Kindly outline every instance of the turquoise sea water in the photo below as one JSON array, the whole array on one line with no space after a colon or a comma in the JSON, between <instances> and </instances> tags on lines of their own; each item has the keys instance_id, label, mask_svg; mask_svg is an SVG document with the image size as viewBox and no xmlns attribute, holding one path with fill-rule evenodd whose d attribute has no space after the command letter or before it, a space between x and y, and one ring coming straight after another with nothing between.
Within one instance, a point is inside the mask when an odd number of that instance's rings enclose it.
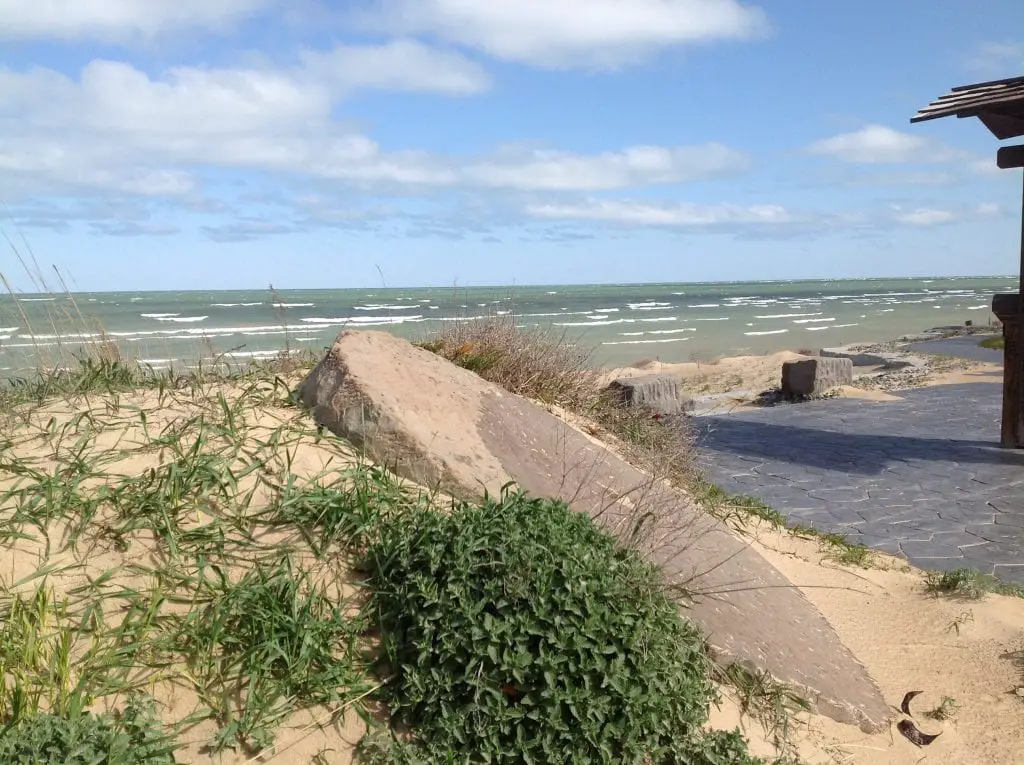
<instances>
[{"instance_id":1,"label":"turquoise sea water","mask_svg":"<svg viewBox=\"0 0 1024 765\"><path fill-rule=\"evenodd\" d=\"M1018 290L1013 277L982 277L730 283L483 287L448 289L334 289L268 292L258 291L163 292L24 295L0 297L0 374L11 375L34 365L39 355L71 350L103 332L120 345L125 355L159 367L192 365L202 356L225 352L234 360L268 357L287 346L322 348L346 327L383 330L420 340L447 322L473 316L510 315L519 325L551 327L594 349L596 364L628 364L647 357L670 362L886 339L942 325L988 322L992 293Z\"/></svg>"}]
</instances>

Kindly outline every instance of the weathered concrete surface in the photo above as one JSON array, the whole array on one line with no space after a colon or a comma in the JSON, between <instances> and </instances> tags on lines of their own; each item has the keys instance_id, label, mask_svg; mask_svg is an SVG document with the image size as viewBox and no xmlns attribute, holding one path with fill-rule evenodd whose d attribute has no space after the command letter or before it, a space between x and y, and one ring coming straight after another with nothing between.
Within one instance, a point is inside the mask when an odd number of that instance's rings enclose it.
<instances>
[{"instance_id":1,"label":"weathered concrete surface","mask_svg":"<svg viewBox=\"0 0 1024 765\"><path fill-rule=\"evenodd\" d=\"M850 359L854 367L872 367L879 366L889 369L901 369L909 367L924 367L927 361L919 356L880 351L867 351L861 350L854 346L843 346L832 348L822 348L819 353L820 357L833 358L845 358Z\"/></svg>"},{"instance_id":2,"label":"weathered concrete surface","mask_svg":"<svg viewBox=\"0 0 1024 765\"><path fill-rule=\"evenodd\" d=\"M885 360L880 353L863 351L847 346L827 348L820 349L818 356L829 358L849 358L854 366L880 366L886 364Z\"/></svg>"},{"instance_id":3,"label":"weathered concrete surface","mask_svg":"<svg viewBox=\"0 0 1024 765\"><path fill-rule=\"evenodd\" d=\"M782 395L788 397L801 397L821 395L844 385L849 385L853 380L853 365L851 360L846 358L834 358L814 357L808 359L784 362L782 368Z\"/></svg>"},{"instance_id":4,"label":"weathered concrete surface","mask_svg":"<svg viewBox=\"0 0 1024 765\"><path fill-rule=\"evenodd\" d=\"M694 419L710 479L727 491L757 496L787 516L792 522L843 535L850 541L905 558L925 569L971 568L1024 585L1024 453L999 448L1001 389L997 375L989 382L939 386L898 392L902 400L877 402L841 398Z\"/></svg>"},{"instance_id":5,"label":"weathered concrete surface","mask_svg":"<svg viewBox=\"0 0 1024 765\"><path fill-rule=\"evenodd\" d=\"M643 406L665 415L676 414L689 408L690 398L683 388L681 377L669 374L652 374L634 377L615 379L606 389L628 406Z\"/></svg>"},{"instance_id":6,"label":"weathered concrete surface","mask_svg":"<svg viewBox=\"0 0 1024 765\"><path fill-rule=\"evenodd\" d=\"M661 565L670 583L683 584L695 597L687 606L689 616L704 629L712 648L725 662L738 661L767 670L778 679L801 689L824 715L874 731L885 725L891 713L874 682L823 617L781 573L722 524L701 513L685 495L651 479L554 415L390 334L377 332L342 332L324 360L301 385L300 395L318 423L362 447L370 457L417 481L439 486L458 496L472 499L484 489L495 494L510 479L532 494L565 499Z\"/></svg>"},{"instance_id":7,"label":"weathered concrete surface","mask_svg":"<svg viewBox=\"0 0 1024 765\"><path fill-rule=\"evenodd\" d=\"M907 348L915 352L949 356L983 362L1003 364L1003 349L984 348L979 344L984 340L991 337L999 337L999 335L986 335L977 334L918 342Z\"/></svg>"}]
</instances>

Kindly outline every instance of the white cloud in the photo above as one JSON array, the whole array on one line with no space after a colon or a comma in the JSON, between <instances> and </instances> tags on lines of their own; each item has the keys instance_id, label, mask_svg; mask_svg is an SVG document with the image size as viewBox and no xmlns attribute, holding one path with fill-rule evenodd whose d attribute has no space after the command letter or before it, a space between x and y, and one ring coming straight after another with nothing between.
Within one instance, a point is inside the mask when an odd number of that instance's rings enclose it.
<instances>
[{"instance_id":1,"label":"white cloud","mask_svg":"<svg viewBox=\"0 0 1024 765\"><path fill-rule=\"evenodd\" d=\"M289 234L298 232L300 228L291 224L263 219L247 218L242 218L233 222L215 226L203 226L203 233L211 239L218 242L240 242L271 235Z\"/></svg>"},{"instance_id":2,"label":"white cloud","mask_svg":"<svg viewBox=\"0 0 1024 765\"><path fill-rule=\"evenodd\" d=\"M480 65L457 53L435 49L414 40L395 40L382 45L337 46L330 52L305 51L302 56L305 67L310 74L345 89L370 88L398 91L415 91L432 92L456 96L480 93L488 89L491 83L490 77Z\"/></svg>"},{"instance_id":3,"label":"white cloud","mask_svg":"<svg viewBox=\"0 0 1024 765\"><path fill-rule=\"evenodd\" d=\"M991 41L981 43L973 52L966 57L965 63L968 69L989 77L999 78L1012 77L1024 74L1024 44L1016 42L996 42Z\"/></svg>"},{"instance_id":4,"label":"white cloud","mask_svg":"<svg viewBox=\"0 0 1024 765\"><path fill-rule=\"evenodd\" d=\"M1000 217L1004 214L1003 208L995 203L986 202L972 205L956 205L949 207L937 207L921 206L913 208L906 208L901 205L895 205L891 207L891 219L900 224L917 227L928 227L963 221Z\"/></svg>"},{"instance_id":5,"label":"white cloud","mask_svg":"<svg viewBox=\"0 0 1024 765\"><path fill-rule=\"evenodd\" d=\"M807 153L835 158L845 162L863 164L887 164L943 162L966 158L964 152L937 143L923 136L901 132L882 125L870 124L857 131L840 134L811 144L805 149Z\"/></svg>"},{"instance_id":6,"label":"white cloud","mask_svg":"<svg viewBox=\"0 0 1024 765\"><path fill-rule=\"evenodd\" d=\"M895 221L902 224L919 227L927 227L952 222L957 218L957 214L949 210L920 207L915 209L905 210L896 207L892 217Z\"/></svg>"},{"instance_id":7,"label":"white cloud","mask_svg":"<svg viewBox=\"0 0 1024 765\"><path fill-rule=\"evenodd\" d=\"M555 220L596 221L635 226L681 227L687 228L758 224L769 225L798 223L799 218L780 205L739 206L735 205L655 204L630 201L602 200L590 200L582 203L558 204L535 204L527 206L526 212L533 217Z\"/></svg>"},{"instance_id":8,"label":"white cloud","mask_svg":"<svg viewBox=\"0 0 1024 765\"><path fill-rule=\"evenodd\" d=\"M384 0L364 20L378 28L402 34L428 34L486 52L500 59L552 68L578 66L610 68L640 60L659 49L683 44L725 39L746 39L767 31L766 17L760 9L736 0L520 0L513 2L486 2L482 0Z\"/></svg>"},{"instance_id":9,"label":"white cloud","mask_svg":"<svg viewBox=\"0 0 1024 765\"><path fill-rule=\"evenodd\" d=\"M271 0L0 0L0 38L15 39L42 39L51 38L71 40L88 38L109 41L128 41L139 36L150 38L167 31L202 30L220 31L268 6Z\"/></svg>"},{"instance_id":10,"label":"white cloud","mask_svg":"<svg viewBox=\"0 0 1024 765\"><path fill-rule=\"evenodd\" d=\"M593 222L640 228L645 227L687 229L720 230L738 233L755 232L760 235L771 232L827 233L843 229L884 229L895 225L925 227L1002 215L1001 207L991 203L945 208L923 206L911 207L895 205L872 212L848 212L838 213L790 209L778 204L747 205L716 204L712 205L653 203L630 200L608 200L593 199L578 203L535 203L527 206L524 211L532 218L575 223Z\"/></svg>"},{"instance_id":11,"label":"white cloud","mask_svg":"<svg viewBox=\"0 0 1024 765\"><path fill-rule=\"evenodd\" d=\"M598 190L677 182L734 171L747 165L744 154L716 143L697 147L640 146L592 155L546 150L508 149L477 159L459 159L414 151L386 151L370 138L343 129L332 116L337 103L354 87L367 86L414 89L433 88L457 95L485 84L456 56L435 53L420 44L335 49L329 54L307 54L306 66L291 70L174 68L155 78L123 62L96 60L86 66L77 80L52 70L38 68L22 73L0 68L0 169L7 173L6 195L89 188L133 194L186 197L197 192L196 172L205 167L276 172L299 177L332 179L365 186L464 187L527 190ZM406 76L395 61L415 60L417 67ZM336 57L350 65L336 71L329 63Z\"/></svg>"},{"instance_id":12,"label":"white cloud","mask_svg":"<svg viewBox=\"0 0 1024 765\"><path fill-rule=\"evenodd\" d=\"M587 155L560 151L538 150L527 152L508 150L491 159L468 165L461 176L471 184L489 187L555 191L578 190L594 191L643 185L675 183L737 171L749 167L749 160L743 153L720 144L713 143L701 146L685 147L634 146L621 151Z\"/></svg>"}]
</instances>

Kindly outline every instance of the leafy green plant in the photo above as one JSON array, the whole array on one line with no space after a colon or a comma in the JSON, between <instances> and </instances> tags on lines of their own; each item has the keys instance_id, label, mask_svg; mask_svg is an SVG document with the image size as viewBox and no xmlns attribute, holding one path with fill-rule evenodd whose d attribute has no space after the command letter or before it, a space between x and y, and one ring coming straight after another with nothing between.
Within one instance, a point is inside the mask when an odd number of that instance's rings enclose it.
<instances>
[{"instance_id":1,"label":"leafy green plant","mask_svg":"<svg viewBox=\"0 0 1024 765\"><path fill-rule=\"evenodd\" d=\"M980 341L979 345L984 348L991 349L998 349L1000 350L1005 348L1005 338L1001 336L995 337L986 338Z\"/></svg>"},{"instance_id":2,"label":"leafy green plant","mask_svg":"<svg viewBox=\"0 0 1024 765\"><path fill-rule=\"evenodd\" d=\"M759 765L764 761L749 754L746 740L739 730L731 731L710 731L703 736L692 741L685 752L679 753L673 761L674 765ZM772 765L798 765L794 761L784 758L778 758Z\"/></svg>"},{"instance_id":3,"label":"leafy green plant","mask_svg":"<svg viewBox=\"0 0 1024 765\"><path fill-rule=\"evenodd\" d=\"M413 739L370 737L363 748L372 761L387 762L665 763L686 752L704 724L714 692L702 638L664 594L656 570L633 553L620 548L587 517L558 502L507 492L499 500L487 499L480 505L459 504L449 513L428 511L402 516L385 525L367 556L371 601L382 641L382 671L393 678L384 690L394 721L412 728Z\"/></svg>"},{"instance_id":4,"label":"leafy green plant","mask_svg":"<svg viewBox=\"0 0 1024 765\"><path fill-rule=\"evenodd\" d=\"M128 699L124 710L118 715L94 715L88 712L78 711L64 716L44 713L36 714L10 723L0 731L0 762L24 765L172 765L176 763L174 742L162 731L151 699L133 697Z\"/></svg>"}]
</instances>

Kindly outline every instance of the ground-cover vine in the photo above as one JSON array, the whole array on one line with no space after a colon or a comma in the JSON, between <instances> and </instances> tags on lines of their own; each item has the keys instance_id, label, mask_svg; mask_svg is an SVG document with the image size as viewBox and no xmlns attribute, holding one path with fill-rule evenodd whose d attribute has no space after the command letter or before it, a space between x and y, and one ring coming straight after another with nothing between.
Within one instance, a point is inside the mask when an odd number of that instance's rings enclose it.
<instances>
[{"instance_id":1,"label":"ground-cover vine","mask_svg":"<svg viewBox=\"0 0 1024 765\"><path fill-rule=\"evenodd\" d=\"M413 738L379 736L368 740L364 751L375 762L416 763L421 762L594 763L751 762L733 739L717 743L704 741L702 731L714 693L702 637L663 593L656 570L563 503L509 492L478 505L459 504L449 513L425 511L389 522L365 558L372 592L369 609L378 622L382 648L382 673L391 677L384 696L395 722L412 730ZM700 759L702 750L716 753L717 759ZM723 760L731 746L737 756Z\"/></svg>"}]
</instances>

